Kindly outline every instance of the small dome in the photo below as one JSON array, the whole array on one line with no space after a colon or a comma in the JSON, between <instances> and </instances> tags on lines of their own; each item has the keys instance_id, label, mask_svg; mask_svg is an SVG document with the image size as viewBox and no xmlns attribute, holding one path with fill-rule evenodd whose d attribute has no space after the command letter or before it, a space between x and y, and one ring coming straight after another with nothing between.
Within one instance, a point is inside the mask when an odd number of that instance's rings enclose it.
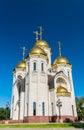
<instances>
[{"instance_id":1,"label":"small dome","mask_svg":"<svg viewBox=\"0 0 84 130\"><path fill-rule=\"evenodd\" d=\"M46 52L45 54L44 50L37 46L34 46L30 52L29 55L29 57L34 56L41 56L47 58L48 58Z\"/></svg>"},{"instance_id":2,"label":"small dome","mask_svg":"<svg viewBox=\"0 0 84 130\"><path fill-rule=\"evenodd\" d=\"M48 48L50 48L47 42L43 40L38 40L35 44L35 46L43 47Z\"/></svg>"},{"instance_id":3,"label":"small dome","mask_svg":"<svg viewBox=\"0 0 84 130\"><path fill-rule=\"evenodd\" d=\"M20 62L16 65L16 69L20 69L18 70L22 69L26 69L26 61L24 60Z\"/></svg>"},{"instance_id":4,"label":"small dome","mask_svg":"<svg viewBox=\"0 0 84 130\"><path fill-rule=\"evenodd\" d=\"M71 96L71 95L70 91L69 93L67 89L61 86L60 85L57 89L57 93L56 91L57 96Z\"/></svg>"},{"instance_id":5,"label":"small dome","mask_svg":"<svg viewBox=\"0 0 84 130\"><path fill-rule=\"evenodd\" d=\"M60 56L54 61L54 65L66 63L66 64L70 62L65 58L66 57Z\"/></svg>"},{"instance_id":6,"label":"small dome","mask_svg":"<svg viewBox=\"0 0 84 130\"><path fill-rule=\"evenodd\" d=\"M57 93L64 93L68 92L67 89L61 86L60 85L57 89Z\"/></svg>"}]
</instances>

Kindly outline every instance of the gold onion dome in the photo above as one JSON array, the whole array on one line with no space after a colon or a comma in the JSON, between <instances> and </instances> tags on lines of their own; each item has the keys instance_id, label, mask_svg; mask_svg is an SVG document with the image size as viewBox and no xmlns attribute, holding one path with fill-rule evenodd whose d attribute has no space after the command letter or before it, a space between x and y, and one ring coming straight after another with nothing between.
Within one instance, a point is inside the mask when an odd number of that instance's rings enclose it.
<instances>
[{"instance_id":1,"label":"gold onion dome","mask_svg":"<svg viewBox=\"0 0 84 130\"><path fill-rule=\"evenodd\" d=\"M62 56L60 56L54 61L54 65L65 64L70 64L68 60L64 57Z\"/></svg>"},{"instance_id":2,"label":"gold onion dome","mask_svg":"<svg viewBox=\"0 0 84 130\"><path fill-rule=\"evenodd\" d=\"M68 92L69 91L65 88L61 86L60 85L57 89L57 92L56 92L58 96L64 96L62 95L68 96L72 95L70 94L72 93Z\"/></svg>"},{"instance_id":3,"label":"gold onion dome","mask_svg":"<svg viewBox=\"0 0 84 130\"><path fill-rule=\"evenodd\" d=\"M29 55L29 57L34 56L41 56L47 59L48 59L48 57L46 53L45 54L44 50L37 46L34 46L30 52Z\"/></svg>"},{"instance_id":4,"label":"gold onion dome","mask_svg":"<svg viewBox=\"0 0 84 130\"><path fill-rule=\"evenodd\" d=\"M16 65L16 70L25 70L26 68L26 61L24 60L20 62Z\"/></svg>"},{"instance_id":5,"label":"gold onion dome","mask_svg":"<svg viewBox=\"0 0 84 130\"><path fill-rule=\"evenodd\" d=\"M50 48L47 42L43 40L38 40L35 44L35 46L43 47L48 48Z\"/></svg>"},{"instance_id":6,"label":"gold onion dome","mask_svg":"<svg viewBox=\"0 0 84 130\"><path fill-rule=\"evenodd\" d=\"M67 89L61 86L60 85L57 89L57 93L60 93L67 92Z\"/></svg>"}]
</instances>

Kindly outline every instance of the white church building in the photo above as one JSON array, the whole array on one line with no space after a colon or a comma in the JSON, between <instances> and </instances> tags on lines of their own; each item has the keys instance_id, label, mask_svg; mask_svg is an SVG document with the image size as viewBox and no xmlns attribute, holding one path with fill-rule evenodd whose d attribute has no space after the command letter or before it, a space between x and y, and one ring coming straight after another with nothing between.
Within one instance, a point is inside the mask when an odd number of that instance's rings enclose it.
<instances>
[{"instance_id":1,"label":"white church building","mask_svg":"<svg viewBox=\"0 0 84 130\"><path fill-rule=\"evenodd\" d=\"M40 27L40 33L37 32L39 31L34 32L36 35L36 42L33 47L30 51L28 55L24 58L24 53L26 49L25 47L21 48L23 49L23 60L17 64L13 71L13 83L12 90L11 109L11 120L17 122L36 123L60 122L73 121L75 121L77 118L76 106L75 102L74 89L72 75L72 66L70 62L66 58L61 55L61 51L60 42L58 42L59 46L59 56L55 59L53 64L51 66L51 49L49 45L46 41L42 40L42 27Z\"/></svg>"}]
</instances>

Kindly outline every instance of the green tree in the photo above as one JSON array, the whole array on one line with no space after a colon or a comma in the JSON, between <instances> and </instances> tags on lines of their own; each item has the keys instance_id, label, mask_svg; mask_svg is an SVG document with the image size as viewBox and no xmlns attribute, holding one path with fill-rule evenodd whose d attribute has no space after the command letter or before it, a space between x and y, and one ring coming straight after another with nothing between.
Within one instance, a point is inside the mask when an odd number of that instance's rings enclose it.
<instances>
[{"instance_id":1,"label":"green tree","mask_svg":"<svg viewBox=\"0 0 84 130\"><path fill-rule=\"evenodd\" d=\"M0 108L0 120L6 120L10 119L10 108Z\"/></svg>"},{"instance_id":2,"label":"green tree","mask_svg":"<svg viewBox=\"0 0 84 130\"><path fill-rule=\"evenodd\" d=\"M10 119L10 108L5 108L5 118L6 120Z\"/></svg>"},{"instance_id":3,"label":"green tree","mask_svg":"<svg viewBox=\"0 0 84 130\"><path fill-rule=\"evenodd\" d=\"M76 99L76 105L78 117L78 120L84 120L84 105L83 107L84 101L84 97L78 98L77 96Z\"/></svg>"},{"instance_id":4,"label":"green tree","mask_svg":"<svg viewBox=\"0 0 84 130\"><path fill-rule=\"evenodd\" d=\"M4 120L5 118L5 109L4 108L0 108L0 120Z\"/></svg>"}]
</instances>

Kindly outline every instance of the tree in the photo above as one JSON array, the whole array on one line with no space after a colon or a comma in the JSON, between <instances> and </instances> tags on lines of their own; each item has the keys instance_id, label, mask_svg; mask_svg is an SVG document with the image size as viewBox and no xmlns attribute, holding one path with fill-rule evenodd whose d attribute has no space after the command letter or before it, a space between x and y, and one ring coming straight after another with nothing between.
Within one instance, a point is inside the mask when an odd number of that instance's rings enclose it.
<instances>
[{"instance_id":1,"label":"tree","mask_svg":"<svg viewBox=\"0 0 84 130\"><path fill-rule=\"evenodd\" d=\"M10 108L5 108L5 117L6 121L8 119L10 119Z\"/></svg>"},{"instance_id":2,"label":"tree","mask_svg":"<svg viewBox=\"0 0 84 130\"><path fill-rule=\"evenodd\" d=\"M84 109L83 105L84 101L84 97L78 98L77 96L76 99L76 105L78 117L78 120L84 120Z\"/></svg>"},{"instance_id":3,"label":"tree","mask_svg":"<svg viewBox=\"0 0 84 130\"><path fill-rule=\"evenodd\" d=\"M4 120L5 118L5 109L4 108L0 108L0 120Z\"/></svg>"},{"instance_id":4,"label":"tree","mask_svg":"<svg viewBox=\"0 0 84 130\"><path fill-rule=\"evenodd\" d=\"M6 103L5 114L5 118L6 120L10 118L10 107L9 102Z\"/></svg>"},{"instance_id":5,"label":"tree","mask_svg":"<svg viewBox=\"0 0 84 130\"><path fill-rule=\"evenodd\" d=\"M6 108L0 108L0 120L6 120L10 119L10 109L9 105L10 107L9 102L6 103Z\"/></svg>"}]
</instances>

